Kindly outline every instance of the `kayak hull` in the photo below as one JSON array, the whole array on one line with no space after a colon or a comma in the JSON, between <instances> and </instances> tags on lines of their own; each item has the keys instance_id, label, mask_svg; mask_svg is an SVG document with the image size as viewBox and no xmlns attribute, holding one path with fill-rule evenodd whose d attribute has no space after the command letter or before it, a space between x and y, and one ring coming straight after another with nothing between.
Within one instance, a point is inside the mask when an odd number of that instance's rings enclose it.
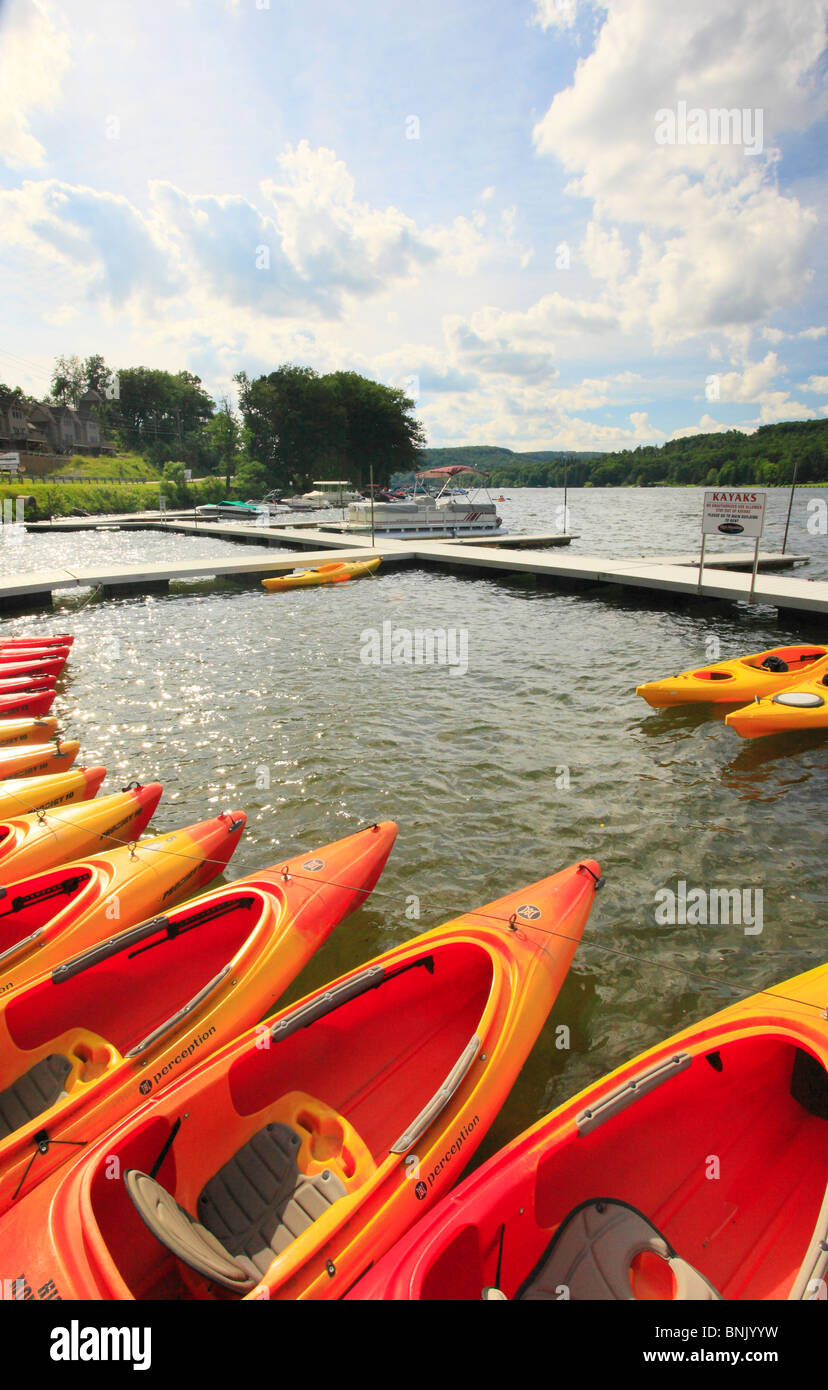
<instances>
[{"instance_id":1,"label":"kayak hull","mask_svg":"<svg viewBox=\"0 0 828 1390\"><path fill-rule=\"evenodd\" d=\"M337 562L300 573L264 579L261 584L269 591L275 592L340 583L363 577L374 572L381 562L379 557L364 561L348 562Z\"/></svg>"},{"instance_id":2,"label":"kayak hull","mask_svg":"<svg viewBox=\"0 0 828 1390\"><path fill-rule=\"evenodd\" d=\"M241 1291L249 1299L337 1298L455 1181L504 1099L553 1003L592 905L599 870L591 860L405 943L300 1001L205 1059L110 1131L65 1174L41 1186L0 1224L0 1252L13 1249L29 1280L53 1279L61 1297L117 1299L220 1296L224 1290L167 1253L131 1205L124 1183L105 1180L105 1168L151 1170L176 1201L193 1211L203 1184L243 1145L272 1123L294 1126L304 1171L323 1179L336 1174L347 1191L281 1252L256 1284Z\"/></svg>"},{"instance_id":3,"label":"kayak hull","mask_svg":"<svg viewBox=\"0 0 828 1390\"><path fill-rule=\"evenodd\" d=\"M119 934L43 973L0 1003L0 1099L46 1057L62 1056L72 1067L56 1101L0 1140L0 1211L18 1203L30 1222L41 1185L75 1153L72 1143L90 1143L196 1065L197 1061L262 1016L343 916L363 903L381 874L397 830L389 821L292 860L213 891ZM54 1141L29 1169L34 1134L45 1131ZM323 860L330 877L303 865Z\"/></svg>"},{"instance_id":4,"label":"kayak hull","mask_svg":"<svg viewBox=\"0 0 828 1390\"><path fill-rule=\"evenodd\" d=\"M66 663L66 657L62 656L53 657L46 651L43 656L35 659L16 659L0 666L3 681L22 678L31 681L46 676L52 676L56 678L61 674Z\"/></svg>"},{"instance_id":5,"label":"kayak hull","mask_svg":"<svg viewBox=\"0 0 828 1390\"><path fill-rule=\"evenodd\" d=\"M106 775L105 767L73 768L66 772L10 778L0 782L0 815L5 816L27 813L43 809L64 806L91 799L95 797Z\"/></svg>"},{"instance_id":6,"label":"kayak hull","mask_svg":"<svg viewBox=\"0 0 828 1390\"><path fill-rule=\"evenodd\" d=\"M674 677L637 686L636 692L654 708L672 707L689 703L717 703L740 704L759 696L771 695L801 679L807 679L818 670L828 669L828 646L800 645L779 647L745 657L734 659L687 671ZM785 663L782 672L761 667L766 660Z\"/></svg>"},{"instance_id":7,"label":"kayak hull","mask_svg":"<svg viewBox=\"0 0 828 1390\"><path fill-rule=\"evenodd\" d=\"M42 810L0 820L0 884L6 884L50 869L101 850L105 851L129 843L142 834L155 812L163 790L161 783L137 787L103 798L64 807L57 811Z\"/></svg>"},{"instance_id":8,"label":"kayak hull","mask_svg":"<svg viewBox=\"0 0 828 1390\"><path fill-rule=\"evenodd\" d=\"M7 750L25 746L48 743L57 737L58 721L55 717L43 718L0 718L0 750Z\"/></svg>"},{"instance_id":9,"label":"kayak hull","mask_svg":"<svg viewBox=\"0 0 828 1390\"><path fill-rule=\"evenodd\" d=\"M771 696L745 706L727 715L725 722L743 738L765 737L780 733L828 730L828 663L823 663L812 679L800 681Z\"/></svg>"},{"instance_id":10,"label":"kayak hull","mask_svg":"<svg viewBox=\"0 0 828 1390\"><path fill-rule=\"evenodd\" d=\"M0 640L0 650L12 650L16 648L46 648L63 647L68 648L72 646L75 640L73 635L60 635L52 637L16 638L7 638Z\"/></svg>"},{"instance_id":11,"label":"kayak hull","mask_svg":"<svg viewBox=\"0 0 828 1390\"><path fill-rule=\"evenodd\" d=\"M25 718L38 719L48 714L53 705L56 698L56 692L46 690L38 692L23 691L0 696L0 720Z\"/></svg>"},{"instance_id":12,"label":"kayak hull","mask_svg":"<svg viewBox=\"0 0 828 1390\"><path fill-rule=\"evenodd\" d=\"M6 893L0 904L0 997L25 987L33 978L59 965L66 957L93 947L119 929L126 928L203 889L224 869L235 851L246 823L243 812L227 813L172 833L105 850L5 883ZM16 902L24 902L28 905L15 909Z\"/></svg>"},{"instance_id":13,"label":"kayak hull","mask_svg":"<svg viewBox=\"0 0 828 1390\"><path fill-rule=\"evenodd\" d=\"M16 750L0 750L0 783L9 779L40 776L67 771L75 761L80 751L80 742L73 740L67 740L48 744L38 744L28 745Z\"/></svg>"},{"instance_id":14,"label":"kayak hull","mask_svg":"<svg viewBox=\"0 0 828 1390\"><path fill-rule=\"evenodd\" d=\"M726 1300L816 1298L807 1254L818 1231L828 1169L828 1026L824 1018L828 965L733 1005L643 1053L553 1111L482 1165L361 1280L349 1296L356 1300L480 1300L483 1288L496 1286L509 1298L527 1295L527 1286L548 1256L553 1238L576 1209L597 1199L626 1203L645 1216L670 1244ZM673 1288L633 1260L625 1297L672 1299ZM563 1287L552 1297L574 1296Z\"/></svg>"}]
</instances>

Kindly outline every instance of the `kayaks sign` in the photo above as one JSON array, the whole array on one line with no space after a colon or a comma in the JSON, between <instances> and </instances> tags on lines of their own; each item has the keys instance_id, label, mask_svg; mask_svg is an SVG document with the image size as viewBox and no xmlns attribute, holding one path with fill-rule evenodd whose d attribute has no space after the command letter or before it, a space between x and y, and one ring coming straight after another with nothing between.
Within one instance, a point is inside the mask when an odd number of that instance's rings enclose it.
<instances>
[{"instance_id":1,"label":"kayaks sign","mask_svg":"<svg viewBox=\"0 0 828 1390\"><path fill-rule=\"evenodd\" d=\"M765 515L766 493L762 491L715 490L705 492L702 525L702 535L716 534L737 535L757 539L762 535Z\"/></svg>"}]
</instances>

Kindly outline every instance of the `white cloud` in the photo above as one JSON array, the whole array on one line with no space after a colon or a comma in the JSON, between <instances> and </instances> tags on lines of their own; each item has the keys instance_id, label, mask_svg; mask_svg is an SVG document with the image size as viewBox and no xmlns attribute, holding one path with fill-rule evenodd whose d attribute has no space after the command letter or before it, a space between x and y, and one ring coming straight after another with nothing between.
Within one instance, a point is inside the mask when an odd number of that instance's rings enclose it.
<instances>
[{"instance_id":1,"label":"white cloud","mask_svg":"<svg viewBox=\"0 0 828 1390\"><path fill-rule=\"evenodd\" d=\"M811 375L807 383L802 389L809 391L817 392L821 394L828 394L828 376Z\"/></svg>"},{"instance_id":2,"label":"white cloud","mask_svg":"<svg viewBox=\"0 0 828 1390\"><path fill-rule=\"evenodd\" d=\"M572 85L558 93L534 133L539 153L557 157L572 177L567 190L593 202L593 218L585 248L591 272L615 288L629 329L647 323L657 345L709 331L743 332L801 296L810 282L809 247L816 224L815 215L775 186L776 153L766 143L787 128L809 126L826 108L826 97L817 87L815 71L824 43L825 0L803 6L796 0L756 0L748 7L722 7L718 0L695 0L692 7L663 5L663 0L611 0L593 52L578 65ZM694 108L762 110L766 153L752 157L739 145L656 144L655 114L684 100ZM642 226L635 265L628 268L618 228ZM556 22L555 5L543 7L547 21Z\"/></svg>"},{"instance_id":3,"label":"white cloud","mask_svg":"<svg viewBox=\"0 0 828 1390\"><path fill-rule=\"evenodd\" d=\"M52 7L43 0L27 0L27 3L12 4L0 19L0 90L2 97L0 108L0 157L13 169L37 168L45 163L45 150L30 128L29 118L34 112L54 110L60 100L62 82L70 61L69 37L55 26Z\"/></svg>"}]
</instances>

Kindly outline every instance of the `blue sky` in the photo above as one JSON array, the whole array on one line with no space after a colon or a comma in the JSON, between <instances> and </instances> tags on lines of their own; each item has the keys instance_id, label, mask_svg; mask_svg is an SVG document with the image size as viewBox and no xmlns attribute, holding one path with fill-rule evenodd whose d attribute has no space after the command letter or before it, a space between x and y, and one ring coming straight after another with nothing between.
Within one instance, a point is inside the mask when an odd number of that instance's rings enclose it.
<instances>
[{"instance_id":1,"label":"blue sky","mask_svg":"<svg viewBox=\"0 0 828 1390\"><path fill-rule=\"evenodd\" d=\"M600 6L589 0L419 0L416 6L305 0L5 0L0 5L0 132L2 209L0 379L43 395L55 355L102 353L111 365L195 370L218 397L242 366L252 375L293 360L323 371L346 367L403 386L414 395L431 444L499 443L515 449L632 447L690 433L827 415L828 394L824 151L828 132L825 34L828 0L756 0L723 8L716 0L611 0ZM660 112L678 112L680 103L700 115L693 138L655 139ZM733 120L717 140L711 111L762 121L760 142Z\"/></svg>"}]
</instances>

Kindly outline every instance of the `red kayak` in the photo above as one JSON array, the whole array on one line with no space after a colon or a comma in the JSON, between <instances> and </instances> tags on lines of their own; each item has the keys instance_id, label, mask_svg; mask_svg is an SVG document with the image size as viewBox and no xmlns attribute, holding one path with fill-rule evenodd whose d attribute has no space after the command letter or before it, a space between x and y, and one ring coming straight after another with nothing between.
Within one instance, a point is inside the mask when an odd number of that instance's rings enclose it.
<instances>
[{"instance_id":1,"label":"red kayak","mask_svg":"<svg viewBox=\"0 0 828 1390\"><path fill-rule=\"evenodd\" d=\"M48 713L56 697L56 692L44 690L36 693L22 691L17 694L4 696L0 694L0 720L23 718L40 718Z\"/></svg>"},{"instance_id":2,"label":"red kayak","mask_svg":"<svg viewBox=\"0 0 828 1390\"><path fill-rule=\"evenodd\" d=\"M39 693L56 689L56 677L52 675L29 677L24 675L11 678L0 678L0 698L10 697L14 695Z\"/></svg>"},{"instance_id":3,"label":"red kayak","mask_svg":"<svg viewBox=\"0 0 828 1390\"><path fill-rule=\"evenodd\" d=\"M75 639L73 635L61 635L52 637L20 638L8 638L0 640L0 650L14 649L20 647L28 648L55 647L71 647Z\"/></svg>"},{"instance_id":4,"label":"red kayak","mask_svg":"<svg viewBox=\"0 0 828 1390\"><path fill-rule=\"evenodd\" d=\"M3 681L20 677L31 680L41 676L59 676L66 662L66 656L52 657L48 652L41 658L27 660L22 655L20 660L0 665Z\"/></svg>"},{"instance_id":5,"label":"red kayak","mask_svg":"<svg viewBox=\"0 0 828 1390\"><path fill-rule=\"evenodd\" d=\"M58 647L54 648L22 648L0 649L0 671L8 666L25 664L31 662L37 662L61 658L65 661L69 655L69 647Z\"/></svg>"}]
</instances>

